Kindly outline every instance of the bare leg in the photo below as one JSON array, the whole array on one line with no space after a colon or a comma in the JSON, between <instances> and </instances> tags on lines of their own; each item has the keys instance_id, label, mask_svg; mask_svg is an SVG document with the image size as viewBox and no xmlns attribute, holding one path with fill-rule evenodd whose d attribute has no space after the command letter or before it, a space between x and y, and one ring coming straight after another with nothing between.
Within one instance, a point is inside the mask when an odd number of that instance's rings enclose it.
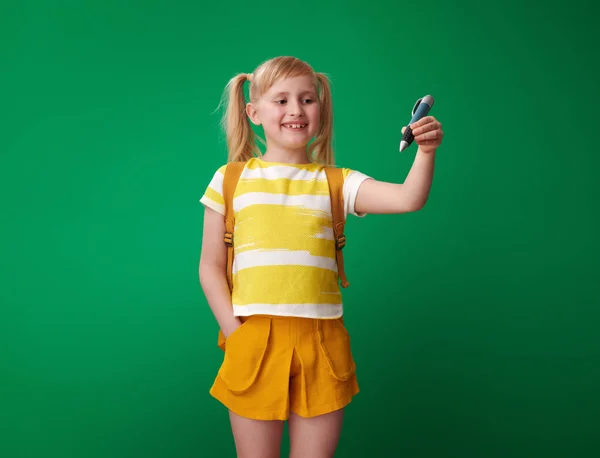
<instances>
[{"instance_id":1,"label":"bare leg","mask_svg":"<svg viewBox=\"0 0 600 458\"><path fill-rule=\"evenodd\" d=\"M230 411L229 414L238 458L279 458L283 427L283 421L265 421L248 419L235 414Z\"/></svg>"},{"instance_id":2,"label":"bare leg","mask_svg":"<svg viewBox=\"0 0 600 458\"><path fill-rule=\"evenodd\" d=\"M337 448L343 422L344 410L340 410L326 414L311 418L304 418L291 413L288 424L290 437L290 458L332 458Z\"/></svg>"}]
</instances>

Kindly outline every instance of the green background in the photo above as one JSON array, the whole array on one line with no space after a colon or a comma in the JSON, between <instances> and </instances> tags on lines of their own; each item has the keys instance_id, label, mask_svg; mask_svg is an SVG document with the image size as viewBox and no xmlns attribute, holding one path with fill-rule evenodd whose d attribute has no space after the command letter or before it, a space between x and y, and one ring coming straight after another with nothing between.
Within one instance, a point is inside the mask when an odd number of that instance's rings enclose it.
<instances>
[{"instance_id":1,"label":"green background","mask_svg":"<svg viewBox=\"0 0 600 458\"><path fill-rule=\"evenodd\" d=\"M226 410L207 394L223 355L216 345L217 326L198 283L203 208L198 201L214 172L227 158L216 107L227 80L237 72L251 72L263 59L293 54L332 76L338 163L387 181L404 181L417 148L398 153L400 134L416 99L430 93L437 98L432 114L444 124L445 140L438 152L434 184L427 207L415 214L352 219L348 226L347 271L352 286L343 293L362 392L350 406L337 456L469 458L550 457L570 458L600 456L600 285L597 169L600 165L597 142L598 67L596 22L599 9L590 2L476 1L378 2L233 2L96 0L90 1L3 2L0 11L0 190L2 197L0 253L0 457L5 458L85 458L234 457Z\"/></svg>"}]
</instances>

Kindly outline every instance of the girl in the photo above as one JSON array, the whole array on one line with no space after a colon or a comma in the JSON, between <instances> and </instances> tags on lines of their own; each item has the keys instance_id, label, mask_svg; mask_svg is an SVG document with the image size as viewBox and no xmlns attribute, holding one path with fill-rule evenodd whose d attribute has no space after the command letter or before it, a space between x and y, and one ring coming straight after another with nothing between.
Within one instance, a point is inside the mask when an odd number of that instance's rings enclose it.
<instances>
[{"instance_id":1,"label":"girl","mask_svg":"<svg viewBox=\"0 0 600 458\"><path fill-rule=\"evenodd\" d=\"M224 94L228 102L223 122L227 137L229 162L245 162L232 200L235 222L232 285L227 284L227 248L222 238L225 232L224 166L217 171L201 199L205 207L202 249L199 271L201 286L222 333L225 355L210 393L228 409L238 458L270 458L279 456L283 421L289 422L291 457L325 458L334 456L341 430L344 408L359 391L348 333L344 325L332 224L331 204L325 167L334 164L332 145L333 124L331 92L328 79L323 73L315 73L310 65L294 57L277 57L263 63L251 74L240 73L229 81ZM442 140L441 124L432 117L425 117L411 126L419 148L412 168L403 185L377 181L357 171L342 168L344 213L361 217L369 213L398 213L418 211L425 205L432 181L435 153ZM258 148L249 121L264 128L267 149L263 155ZM249 93L250 102L246 104L242 87L247 80L250 84Z\"/></svg>"}]
</instances>

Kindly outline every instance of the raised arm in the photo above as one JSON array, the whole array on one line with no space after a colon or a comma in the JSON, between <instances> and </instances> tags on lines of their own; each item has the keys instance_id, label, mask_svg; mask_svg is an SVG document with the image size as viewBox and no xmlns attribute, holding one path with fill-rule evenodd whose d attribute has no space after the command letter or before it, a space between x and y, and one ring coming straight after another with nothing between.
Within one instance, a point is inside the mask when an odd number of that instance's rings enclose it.
<instances>
[{"instance_id":1,"label":"raised arm","mask_svg":"<svg viewBox=\"0 0 600 458\"><path fill-rule=\"evenodd\" d=\"M371 179L364 181L359 190L356 198L355 209L358 213L383 214L397 214L418 211L424 207L429 195L433 179L436 150L441 143L443 136L441 125L434 117L430 116L421 119L411 126L416 142L419 146L412 166L404 183L389 183Z\"/></svg>"}]
</instances>

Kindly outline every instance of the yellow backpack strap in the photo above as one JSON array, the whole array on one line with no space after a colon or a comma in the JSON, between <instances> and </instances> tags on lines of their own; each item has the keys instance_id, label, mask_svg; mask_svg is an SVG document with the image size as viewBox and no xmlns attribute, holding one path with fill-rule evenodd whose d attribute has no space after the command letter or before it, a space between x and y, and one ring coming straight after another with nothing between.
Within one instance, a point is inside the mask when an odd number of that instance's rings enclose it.
<instances>
[{"instance_id":1,"label":"yellow backpack strap","mask_svg":"<svg viewBox=\"0 0 600 458\"><path fill-rule=\"evenodd\" d=\"M338 273L341 280L342 287L346 288L350 285L347 280L344 268L344 263L342 251L346 243L346 238L344 233L345 223L345 218L343 192L344 179L342 169L334 167L326 167L325 170L328 182L331 201L331 207L333 223L333 229L335 240L336 258L338 269Z\"/></svg>"},{"instance_id":2,"label":"yellow backpack strap","mask_svg":"<svg viewBox=\"0 0 600 458\"><path fill-rule=\"evenodd\" d=\"M235 190L241 174L245 166L246 162L231 162L227 164L224 175L223 188L223 196L225 204L225 228L224 241L227 246L227 278L230 290L233 290L233 283L232 272L234 249L234 228L235 222L233 204L233 198Z\"/></svg>"}]
</instances>

